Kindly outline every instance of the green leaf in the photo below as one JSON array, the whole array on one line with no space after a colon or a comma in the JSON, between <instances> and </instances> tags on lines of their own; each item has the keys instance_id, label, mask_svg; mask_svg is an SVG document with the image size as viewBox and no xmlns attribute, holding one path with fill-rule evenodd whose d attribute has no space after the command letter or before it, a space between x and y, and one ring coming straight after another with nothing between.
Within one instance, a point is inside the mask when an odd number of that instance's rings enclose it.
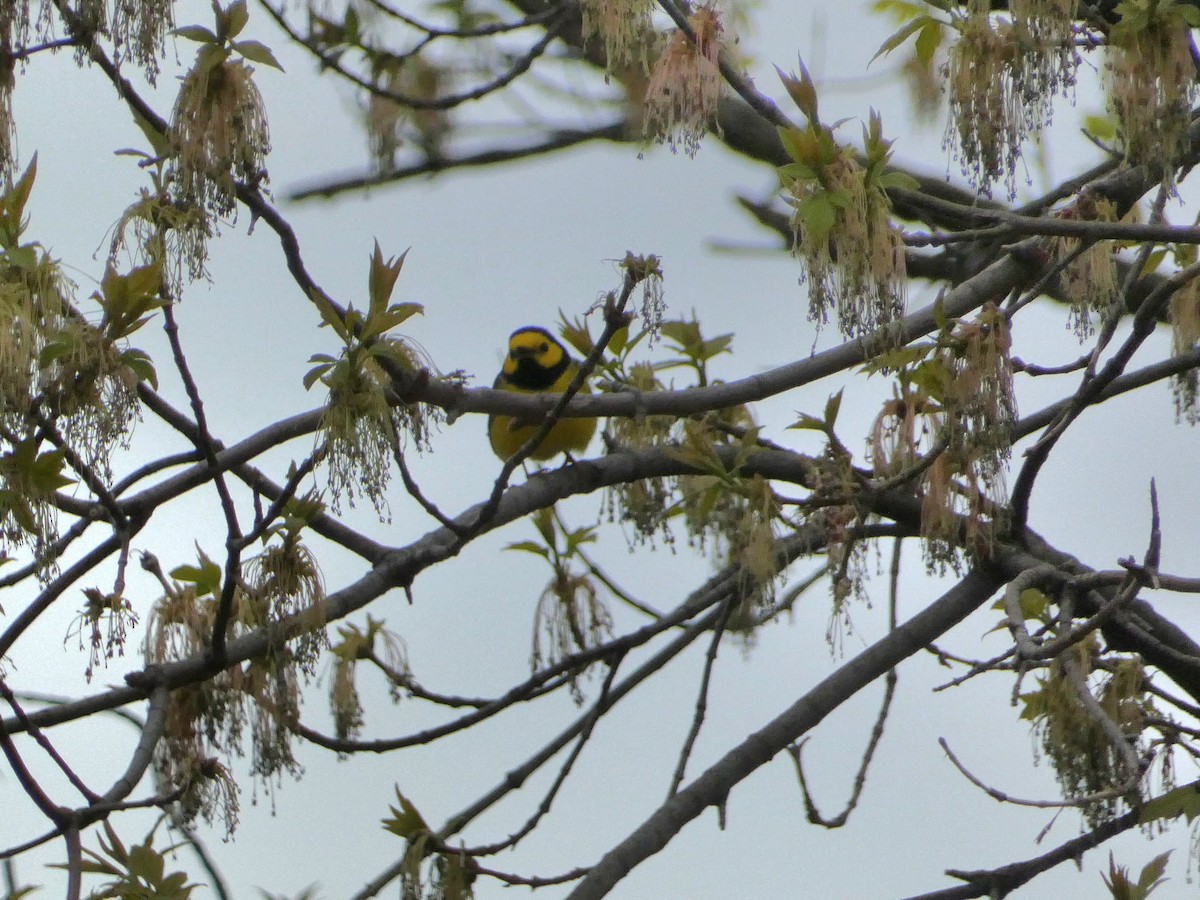
<instances>
[{"instance_id":1,"label":"green leaf","mask_svg":"<svg viewBox=\"0 0 1200 900\"><path fill-rule=\"evenodd\" d=\"M786 428L796 430L812 430L824 433L828 431L825 420L805 413L800 413L798 420Z\"/></svg>"},{"instance_id":2,"label":"green leaf","mask_svg":"<svg viewBox=\"0 0 1200 900\"><path fill-rule=\"evenodd\" d=\"M424 308L421 304L409 302L394 305L379 313L368 316L359 337L364 342L371 340L382 335L401 324L414 315L423 314Z\"/></svg>"},{"instance_id":3,"label":"green leaf","mask_svg":"<svg viewBox=\"0 0 1200 900\"><path fill-rule=\"evenodd\" d=\"M126 275L127 288L131 296L139 298L158 296L161 283L161 266L158 262L134 268Z\"/></svg>"},{"instance_id":4,"label":"green leaf","mask_svg":"<svg viewBox=\"0 0 1200 900\"><path fill-rule=\"evenodd\" d=\"M10 490L0 488L0 509L6 510L16 522L19 528L28 533L36 532L37 524L32 508L27 499Z\"/></svg>"},{"instance_id":5,"label":"green leaf","mask_svg":"<svg viewBox=\"0 0 1200 900\"><path fill-rule=\"evenodd\" d=\"M915 43L915 51L917 59L925 69L930 69L935 61L937 52L944 41L945 29L942 23L931 19L921 30Z\"/></svg>"},{"instance_id":6,"label":"green leaf","mask_svg":"<svg viewBox=\"0 0 1200 900\"><path fill-rule=\"evenodd\" d=\"M235 0L224 12L220 17L224 26L224 32L223 37L228 40L236 38L244 28L248 21L249 17L246 0Z\"/></svg>"},{"instance_id":7,"label":"green leaf","mask_svg":"<svg viewBox=\"0 0 1200 900\"><path fill-rule=\"evenodd\" d=\"M1166 249L1161 248L1151 252L1147 257L1140 274L1145 275L1157 271L1166 257L1168 252Z\"/></svg>"},{"instance_id":8,"label":"green leaf","mask_svg":"<svg viewBox=\"0 0 1200 900\"><path fill-rule=\"evenodd\" d=\"M314 384L333 368L336 363L332 362L328 362L316 366L310 369L303 377L303 384L306 390L311 390Z\"/></svg>"},{"instance_id":9,"label":"green leaf","mask_svg":"<svg viewBox=\"0 0 1200 900\"><path fill-rule=\"evenodd\" d=\"M1178 3L1174 5L1173 10L1175 14L1186 23L1189 28L1200 28L1200 11L1189 4Z\"/></svg>"},{"instance_id":10,"label":"green leaf","mask_svg":"<svg viewBox=\"0 0 1200 900\"><path fill-rule=\"evenodd\" d=\"M152 360L144 351L136 348L131 348L122 352L119 357L122 363L130 369L137 377L139 381L147 383L157 392L159 385L156 370Z\"/></svg>"},{"instance_id":11,"label":"green leaf","mask_svg":"<svg viewBox=\"0 0 1200 900\"><path fill-rule=\"evenodd\" d=\"M1147 895L1163 881L1162 877L1165 872L1172 851L1166 851L1148 862L1143 868L1137 884Z\"/></svg>"},{"instance_id":12,"label":"green leaf","mask_svg":"<svg viewBox=\"0 0 1200 900\"><path fill-rule=\"evenodd\" d=\"M215 45L219 43L217 36L215 33L206 27L199 25L189 25L177 28L171 33L175 36L200 43L211 44Z\"/></svg>"},{"instance_id":13,"label":"green leaf","mask_svg":"<svg viewBox=\"0 0 1200 900\"><path fill-rule=\"evenodd\" d=\"M257 40L236 41L232 45L233 50L248 60L254 62L274 68L282 72L284 69L268 46Z\"/></svg>"},{"instance_id":14,"label":"green leaf","mask_svg":"<svg viewBox=\"0 0 1200 900\"><path fill-rule=\"evenodd\" d=\"M610 340L607 348L610 353L619 358L622 353L629 344L630 332L629 324L625 324L616 330L613 334ZM586 356L591 348L581 351Z\"/></svg>"},{"instance_id":15,"label":"green leaf","mask_svg":"<svg viewBox=\"0 0 1200 900\"><path fill-rule=\"evenodd\" d=\"M6 251L5 255L10 264L17 268L27 272L36 269L38 262L38 253L35 245L25 245L11 248Z\"/></svg>"},{"instance_id":16,"label":"green leaf","mask_svg":"<svg viewBox=\"0 0 1200 900\"><path fill-rule=\"evenodd\" d=\"M829 430L833 431L840 409L844 388L829 397L826 403L824 411L824 421Z\"/></svg>"},{"instance_id":17,"label":"green leaf","mask_svg":"<svg viewBox=\"0 0 1200 900\"><path fill-rule=\"evenodd\" d=\"M580 354L586 357L594 346L594 341L590 334L586 321L576 317L570 321L560 308L559 313L559 322L556 330L566 343ZM624 344L620 337L623 333L627 339L628 333L628 326L623 326L614 335L609 347L618 357Z\"/></svg>"},{"instance_id":18,"label":"green leaf","mask_svg":"<svg viewBox=\"0 0 1200 900\"><path fill-rule=\"evenodd\" d=\"M107 267L101 282L101 290L97 298L105 313L105 336L112 341L123 339L136 331L149 320L147 313L164 306L166 302L160 295L162 280L161 266L155 263L146 266L136 267L126 275L119 275L111 265Z\"/></svg>"},{"instance_id":19,"label":"green leaf","mask_svg":"<svg viewBox=\"0 0 1200 900\"><path fill-rule=\"evenodd\" d=\"M191 887L185 887L187 880L187 874L183 872L174 872L161 880L159 893L164 897L190 897L191 891Z\"/></svg>"},{"instance_id":20,"label":"green leaf","mask_svg":"<svg viewBox=\"0 0 1200 900\"><path fill-rule=\"evenodd\" d=\"M1115 116L1100 114L1088 114L1083 121L1083 129L1085 133L1102 143L1111 143L1116 140L1118 133L1118 122Z\"/></svg>"},{"instance_id":21,"label":"green leaf","mask_svg":"<svg viewBox=\"0 0 1200 900\"><path fill-rule=\"evenodd\" d=\"M733 339L733 334L726 334L702 341L697 356L700 361L708 361L723 353L731 353L731 346Z\"/></svg>"},{"instance_id":22,"label":"green leaf","mask_svg":"<svg viewBox=\"0 0 1200 900\"><path fill-rule=\"evenodd\" d=\"M424 305L413 301L392 305L387 312L396 319L396 324L400 324L415 315L423 315L424 311Z\"/></svg>"},{"instance_id":23,"label":"green leaf","mask_svg":"<svg viewBox=\"0 0 1200 900\"><path fill-rule=\"evenodd\" d=\"M1044 689L1019 695L1018 699L1023 702L1023 708L1019 716L1021 720L1035 722L1044 717L1046 710L1046 697Z\"/></svg>"},{"instance_id":24,"label":"green leaf","mask_svg":"<svg viewBox=\"0 0 1200 900\"><path fill-rule=\"evenodd\" d=\"M715 507L717 500L723 495L724 487L718 479L712 479L712 484L702 492L694 506L696 521L706 521ZM702 478L712 476L698 476Z\"/></svg>"},{"instance_id":25,"label":"green leaf","mask_svg":"<svg viewBox=\"0 0 1200 900\"><path fill-rule=\"evenodd\" d=\"M804 164L809 157L804 139L806 133L794 128L778 127L777 132L784 149L788 156L795 162Z\"/></svg>"},{"instance_id":26,"label":"green leaf","mask_svg":"<svg viewBox=\"0 0 1200 900\"><path fill-rule=\"evenodd\" d=\"M542 508L531 514L530 518L547 547L556 547L556 539L555 524L552 512L549 508Z\"/></svg>"},{"instance_id":27,"label":"green leaf","mask_svg":"<svg viewBox=\"0 0 1200 900\"><path fill-rule=\"evenodd\" d=\"M123 865L128 865L128 854L116 831L106 818L103 823L105 832L110 844L105 845L103 837L99 839L100 846L107 854L115 860Z\"/></svg>"},{"instance_id":28,"label":"green leaf","mask_svg":"<svg viewBox=\"0 0 1200 900\"><path fill-rule=\"evenodd\" d=\"M518 541L506 545L503 549L508 550L531 553L546 559L550 558L550 552L544 545L531 541Z\"/></svg>"},{"instance_id":29,"label":"green leaf","mask_svg":"<svg viewBox=\"0 0 1200 900\"><path fill-rule=\"evenodd\" d=\"M217 44L207 44L198 51L196 60L193 69L198 75L210 72L220 67L228 59L230 52L227 48Z\"/></svg>"},{"instance_id":30,"label":"green leaf","mask_svg":"<svg viewBox=\"0 0 1200 900\"><path fill-rule=\"evenodd\" d=\"M397 257L384 258L379 244L376 239L369 269L369 314L373 316L385 309L394 289L395 284L402 269L408 250L406 250Z\"/></svg>"},{"instance_id":31,"label":"green leaf","mask_svg":"<svg viewBox=\"0 0 1200 900\"><path fill-rule=\"evenodd\" d=\"M817 96L815 86L804 64L802 59L798 59L800 72L798 76L786 73L779 67L775 66L776 71L789 95L795 104L811 123L816 124L819 120L818 115Z\"/></svg>"},{"instance_id":32,"label":"green leaf","mask_svg":"<svg viewBox=\"0 0 1200 900\"><path fill-rule=\"evenodd\" d=\"M1048 611L1051 603L1050 598L1039 589L1035 588L1027 588L1020 593L1019 603L1023 617L1028 620L1045 620Z\"/></svg>"},{"instance_id":33,"label":"green leaf","mask_svg":"<svg viewBox=\"0 0 1200 900\"><path fill-rule=\"evenodd\" d=\"M174 155L174 149L168 136L153 125L134 109L133 114L134 122L146 138L152 149L154 156L161 159L169 158Z\"/></svg>"},{"instance_id":34,"label":"green leaf","mask_svg":"<svg viewBox=\"0 0 1200 900\"><path fill-rule=\"evenodd\" d=\"M169 573L173 579L185 584L194 584L197 596L215 595L219 592L221 584L221 568L201 550L197 548L200 562L200 566L182 565L177 567Z\"/></svg>"},{"instance_id":35,"label":"green leaf","mask_svg":"<svg viewBox=\"0 0 1200 900\"><path fill-rule=\"evenodd\" d=\"M884 173L879 176L876 183L883 189L900 188L906 190L914 191L919 190L920 184L918 180L907 173L897 170L893 170Z\"/></svg>"},{"instance_id":36,"label":"green leaf","mask_svg":"<svg viewBox=\"0 0 1200 900\"><path fill-rule=\"evenodd\" d=\"M164 873L164 861L162 855L145 845L135 845L130 852L129 873L152 885L156 885L160 883Z\"/></svg>"},{"instance_id":37,"label":"green leaf","mask_svg":"<svg viewBox=\"0 0 1200 900\"><path fill-rule=\"evenodd\" d=\"M1051 601L1042 591L1036 588L1029 588L1022 591L1019 597L1019 604L1023 620L1047 621ZM1003 612L1006 606L1006 599L1002 596L992 604L991 609ZM992 631L1004 630L1009 626L1005 617Z\"/></svg>"},{"instance_id":38,"label":"green leaf","mask_svg":"<svg viewBox=\"0 0 1200 900\"><path fill-rule=\"evenodd\" d=\"M898 21L903 21L921 13L925 7L922 3L905 0L876 0L871 6L871 11L891 16Z\"/></svg>"},{"instance_id":39,"label":"green leaf","mask_svg":"<svg viewBox=\"0 0 1200 900\"><path fill-rule=\"evenodd\" d=\"M881 56L888 54L902 45L911 37L926 26L929 22L934 21L927 15L921 15L903 25L883 42L868 63L868 66Z\"/></svg>"},{"instance_id":40,"label":"green leaf","mask_svg":"<svg viewBox=\"0 0 1200 900\"><path fill-rule=\"evenodd\" d=\"M862 371L868 374L872 374L882 371L894 371L910 367L923 360L934 350L932 344L924 343L905 346L882 352L862 364Z\"/></svg>"},{"instance_id":41,"label":"green leaf","mask_svg":"<svg viewBox=\"0 0 1200 900\"><path fill-rule=\"evenodd\" d=\"M954 374L942 359L932 358L921 362L912 369L909 375L909 382L919 389L926 399L931 399L943 403L951 393L954 380Z\"/></svg>"},{"instance_id":42,"label":"green leaf","mask_svg":"<svg viewBox=\"0 0 1200 900\"><path fill-rule=\"evenodd\" d=\"M686 353L689 348L699 343L701 339L699 325L696 321L672 320L661 323L660 332L664 338L674 342L679 350Z\"/></svg>"},{"instance_id":43,"label":"green leaf","mask_svg":"<svg viewBox=\"0 0 1200 900\"><path fill-rule=\"evenodd\" d=\"M778 172L783 182L806 181L814 181L818 180L816 171L810 166L804 163L795 162L779 167Z\"/></svg>"},{"instance_id":44,"label":"green leaf","mask_svg":"<svg viewBox=\"0 0 1200 900\"><path fill-rule=\"evenodd\" d=\"M848 190L839 188L827 191L824 196L828 198L829 203L833 206L840 209L848 209L853 207L855 203L854 197Z\"/></svg>"},{"instance_id":45,"label":"green leaf","mask_svg":"<svg viewBox=\"0 0 1200 900\"><path fill-rule=\"evenodd\" d=\"M25 204L29 202L29 195L34 189L34 182L37 178L37 154L34 154L20 177L5 198L5 204L6 208L14 211L18 217L23 216L25 211Z\"/></svg>"},{"instance_id":46,"label":"green leaf","mask_svg":"<svg viewBox=\"0 0 1200 900\"><path fill-rule=\"evenodd\" d=\"M103 861L90 860L86 860L81 863L80 868L84 873L114 876L121 876L124 872L111 864ZM59 868L64 869L68 868L66 865L54 864L50 868Z\"/></svg>"},{"instance_id":47,"label":"green leaf","mask_svg":"<svg viewBox=\"0 0 1200 900\"><path fill-rule=\"evenodd\" d=\"M184 564L177 567L170 572L171 577L180 582L194 583L201 579L202 575L202 570L198 567L188 564Z\"/></svg>"},{"instance_id":48,"label":"green leaf","mask_svg":"<svg viewBox=\"0 0 1200 900\"><path fill-rule=\"evenodd\" d=\"M402 795L397 786L395 790L400 807L390 806L391 816L380 821L384 829L411 842L416 835L430 833L430 829L412 803Z\"/></svg>"},{"instance_id":49,"label":"green leaf","mask_svg":"<svg viewBox=\"0 0 1200 900\"><path fill-rule=\"evenodd\" d=\"M1200 814L1200 779L1185 785L1178 787L1150 800L1142 807L1140 820L1143 825L1158 821L1169 821L1185 815L1189 824Z\"/></svg>"},{"instance_id":50,"label":"green leaf","mask_svg":"<svg viewBox=\"0 0 1200 900\"><path fill-rule=\"evenodd\" d=\"M30 459L25 450L36 445L32 439L19 445L20 453L15 450L9 457L19 473L38 494L47 495L74 482L74 480L61 474L64 467L64 452L59 450L47 451Z\"/></svg>"},{"instance_id":51,"label":"green leaf","mask_svg":"<svg viewBox=\"0 0 1200 900\"><path fill-rule=\"evenodd\" d=\"M723 482L729 481L729 471L724 462L712 445L701 445L693 443L682 446L666 448L668 456L681 462L695 469L697 473L713 476Z\"/></svg>"},{"instance_id":52,"label":"green leaf","mask_svg":"<svg viewBox=\"0 0 1200 900\"><path fill-rule=\"evenodd\" d=\"M596 527L588 526L570 532L566 537L566 547L563 555L569 555L573 553L581 546L585 544L593 543L597 542Z\"/></svg>"},{"instance_id":53,"label":"green leaf","mask_svg":"<svg viewBox=\"0 0 1200 900\"><path fill-rule=\"evenodd\" d=\"M836 222L836 213L830 192L823 192L805 197L796 207L796 217L800 222L813 243L820 244L827 240Z\"/></svg>"},{"instance_id":54,"label":"green leaf","mask_svg":"<svg viewBox=\"0 0 1200 900\"><path fill-rule=\"evenodd\" d=\"M38 355L39 367L43 369L49 368L56 361L70 356L76 347L75 341L64 336L47 340Z\"/></svg>"},{"instance_id":55,"label":"green leaf","mask_svg":"<svg viewBox=\"0 0 1200 900\"><path fill-rule=\"evenodd\" d=\"M36 177L37 167L37 154L35 153L25 171L11 189L4 196L0 206L3 210L4 223L13 237L13 244L25 227L24 210L31 192ZM10 249L10 259L13 254Z\"/></svg>"},{"instance_id":56,"label":"green leaf","mask_svg":"<svg viewBox=\"0 0 1200 900\"><path fill-rule=\"evenodd\" d=\"M331 327L343 341L349 342L351 336L342 315L333 304L331 300L320 290L314 288L311 293L311 298L321 316L324 325Z\"/></svg>"}]
</instances>

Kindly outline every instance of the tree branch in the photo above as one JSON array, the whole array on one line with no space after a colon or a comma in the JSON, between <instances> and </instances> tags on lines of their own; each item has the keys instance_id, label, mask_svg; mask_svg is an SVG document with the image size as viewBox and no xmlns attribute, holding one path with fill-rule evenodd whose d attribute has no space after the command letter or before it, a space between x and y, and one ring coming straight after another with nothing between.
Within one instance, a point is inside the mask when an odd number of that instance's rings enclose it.
<instances>
[{"instance_id":1,"label":"tree branch","mask_svg":"<svg viewBox=\"0 0 1200 900\"><path fill-rule=\"evenodd\" d=\"M851 696L914 653L985 603L1002 582L995 574L975 569L943 596L831 674L771 722L725 754L719 761L660 807L646 821L604 855L569 896L570 900L599 900L641 861L664 848L686 823L699 816L708 807L721 805L734 786L806 733Z\"/></svg>"}]
</instances>

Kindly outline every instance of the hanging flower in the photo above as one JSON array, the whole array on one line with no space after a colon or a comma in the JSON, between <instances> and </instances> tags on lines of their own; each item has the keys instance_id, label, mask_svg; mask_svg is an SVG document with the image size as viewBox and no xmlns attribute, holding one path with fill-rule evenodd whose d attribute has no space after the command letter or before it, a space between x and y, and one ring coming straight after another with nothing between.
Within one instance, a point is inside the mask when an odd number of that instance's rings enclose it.
<instances>
[{"instance_id":1,"label":"hanging flower","mask_svg":"<svg viewBox=\"0 0 1200 900\"><path fill-rule=\"evenodd\" d=\"M176 152L175 168L181 199L220 217L233 215L236 204L236 182L261 183L267 178L263 162L271 147L262 97L252 79L253 69L240 60L227 58L226 50L214 45L207 45L198 53L197 62L185 77L173 112L171 129Z\"/></svg>"},{"instance_id":2,"label":"hanging flower","mask_svg":"<svg viewBox=\"0 0 1200 900\"><path fill-rule=\"evenodd\" d=\"M1110 106L1117 115L1124 133L1126 156L1134 163L1163 169L1165 177L1186 149L1191 110L1196 101L1195 66L1191 54L1190 30L1195 16L1195 9L1174 0L1130 0L1120 22L1111 29L1110 51L1106 68Z\"/></svg>"},{"instance_id":3,"label":"hanging flower","mask_svg":"<svg viewBox=\"0 0 1200 900\"><path fill-rule=\"evenodd\" d=\"M1093 241L1065 266L1060 277L1060 285L1063 293L1071 305L1070 325L1081 341L1087 339L1094 330L1092 315L1107 311L1119 294L1114 246L1109 241ZM1085 192L1078 198L1077 202L1060 214L1060 218L1105 222L1117 221L1116 208L1111 201L1093 196ZM1056 260L1067 260L1080 249L1079 238L1062 237L1054 239L1051 244Z\"/></svg>"},{"instance_id":4,"label":"hanging flower","mask_svg":"<svg viewBox=\"0 0 1200 900\"><path fill-rule=\"evenodd\" d=\"M155 85L159 69L160 58L165 54L165 41L167 33L174 27L174 3L170 0L114 0L109 32L116 51L117 60L132 59L143 71L149 83Z\"/></svg>"},{"instance_id":5,"label":"hanging flower","mask_svg":"<svg viewBox=\"0 0 1200 900\"><path fill-rule=\"evenodd\" d=\"M603 44L608 72L629 64L639 65L643 71L648 67L648 49L653 33L651 15L655 5L653 0L579 0L582 17L582 30L585 40L598 37Z\"/></svg>"},{"instance_id":6,"label":"hanging flower","mask_svg":"<svg viewBox=\"0 0 1200 900\"><path fill-rule=\"evenodd\" d=\"M675 31L670 37L654 68L646 94L645 134L659 142L666 142L675 153L681 148L689 156L694 156L715 114L722 95L723 84L718 63L723 32L719 16L712 7L701 7L688 19L694 41L681 31Z\"/></svg>"}]
</instances>

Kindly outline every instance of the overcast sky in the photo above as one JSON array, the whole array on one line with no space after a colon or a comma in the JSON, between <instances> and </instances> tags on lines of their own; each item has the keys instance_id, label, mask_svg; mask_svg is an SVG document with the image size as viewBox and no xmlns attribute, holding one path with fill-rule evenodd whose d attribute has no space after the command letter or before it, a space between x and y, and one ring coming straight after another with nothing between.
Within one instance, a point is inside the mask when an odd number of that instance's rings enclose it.
<instances>
[{"instance_id":1,"label":"overcast sky","mask_svg":"<svg viewBox=\"0 0 1200 900\"><path fill-rule=\"evenodd\" d=\"M694 161L659 150L597 145L535 162L414 182L332 202L283 203L290 188L366 163L352 95L291 48L257 9L246 35L271 43L287 71L258 70L272 129L271 182L314 276L335 298L365 306L366 264L375 239L388 255L412 247L394 299L423 302L426 315L405 327L444 371L463 369L489 385L509 331L582 311L620 280L612 261L631 251L662 256L670 315L699 317L708 335L735 332L734 354L715 363L716 377L738 378L802 357L836 336L815 336L796 262L780 254L715 252L713 242L774 246L735 206L734 194L765 195L774 177L709 140ZM985 868L1036 855L1078 834L1078 815L1062 812L1040 846L1033 843L1055 814L997 805L956 773L935 742L943 736L975 774L1015 796L1050 799L1058 795L1049 765L1033 766L1037 745L1009 702L1011 681L996 675L938 695L930 689L957 674L919 656L901 669L900 689L859 809L845 828L830 832L806 824L790 761L781 756L734 790L723 833L709 811L618 886L617 898L896 897L950 886L941 870ZM203 832L237 897L255 896L252 886L290 895L315 882L327 898L346 897L403 853L401 842L378 827L398 785L434 825L466 806L579 713L563 697L423 749L338 763L329 753L301 748L306 776L267 795L243 776L243 821L232 842ZM1043 476L1031 523L1050 540L1098 569L1146 549L1151 475L1163 499L1163 570L1193 576L1200 492L1195 475L1196 433L1174 423L1171 397L1162 385L1092 411L1068 433ZM183 336L214 432L228 443L323 400L300 384L310 354L337 350L286 271L274 234L242 217L212 244L212 285L193 284L178 310ZM96 288L112 224L143 181L133 161L110 151L145 143L99 71L80 73L69 55L34 61L19 78L14 101L22 158L40 154L30 232L70 266L82 296ZM606 718L548 819L518 850L493 861L499 869L547 876L593 862L661 803L692 715L705 641ZM532 527L519 522L417 579L411 606L395 591L369 609L405 638L415 676L431 689L457 694L495 694L527 673L534 607L546 575L532 556L500 552L504 544L532 537ZM880 108L899 161L936 175L947 172L940 125L914 132L905 92L884 59L857 83L890 25L865 15L865 6L765 0L744 43L761 89L781 97L770 64L792 69L799 52L818 79L840 84L820 95L826 122ZM856 607L841 658L827 647L828 593L812 591L790 619L764 629L752 649L724 643L704 729L688 772L694 776L883 631L886 576L875 576L872 608ZM435 451L415 467L421 484L444 510L458 512L485 496L498 469L479 417L467 416L435 436ZM67 694L91 693L140 665L136 655L83 682L84 661L63 638L75 608L69 604L47 616L13 655L13 687ZM804 752L819 804L835 814L846 798L881 697L874 685L820 725ZM609 527L598 553L633 593L661 609L675 606L709 574L711 565L685 547L629 550L621 531ZM1085 857L1083 877L1063 866L1018 896L1100 896L1108 848L1135 871L1155 854L1174 849L1169 883L1155 898L1188 897L1187 834L1177 829L1149 844L1136 833ZM219 557L224 536L211 491L196 491L137 538L169 567L194 560L194 544ZM134 731L112 719L53 730L61 748L93 784L107 784L124 764ZM1015 335L1020 354L1050 365L1079 355L1063 311L1049 306L1023 314ZM818 413L839 382L817 384L757 408L771 439L815 450L812 439L783 429L802 411ZM365 681L366 737L397 737L434 720L416 703L391 704L381 684ZM542 797L553 767L467 832L470 843L501 839L522 823ZM361 509L348 517L378 538L401 545L433 527L395 485L388 525ZM0 845L8 846L46 827L9 775L0 777ZM877 377L848 387L839 432L848 443L864 434L889 386ZM905 619L946 589L908 558L899 614ZM954 631L957 648L983 656L1002 650L1007 637L982 638L999 617L984 611ZM18 861L18 875L57 896L60 873L40 867L64 857L57 843ZM1070 135L1046 155L1051 177L1082 170L1096 151ZM147 419L123 471L147 455L181 449L177 439ZM1021 411L1032 412L1074 385L1050 379L1020 386ZM334 552L321 560L330 590L359 577L362 565ZM165 394L182 397L156 329L139 341L157 356ZM1160 609L1190 632L1200 625L1192 600L1164 596ZM601 498L584 496L563 507L573 525L595 522ZM323 684L310 689L304 720L329 732ZM167 116L176 83L168 70L148 97ZM307 438L273 457L277 475L312 448ZM511 898L523 891L480 880L477 898ZM178 23L211 21L204 4L184 4ZM142 618L157 595L149 581L134 581ZM1098 108L1097 94L1085 85L1078 94L1082 112ZM1164 334L1150 341L1141 361L1166 352ZM1063 108L1057 126L1070 134L1075 114ZM132 817L116 822L127 840L136 838ZM180 41L179 59L190 61L193 45ZM916 285L912 307L932 299ZM10 617L23 598L2 598ZM1034 170L1035 192L1049 179Z\"/></svg>"}]
</instances>

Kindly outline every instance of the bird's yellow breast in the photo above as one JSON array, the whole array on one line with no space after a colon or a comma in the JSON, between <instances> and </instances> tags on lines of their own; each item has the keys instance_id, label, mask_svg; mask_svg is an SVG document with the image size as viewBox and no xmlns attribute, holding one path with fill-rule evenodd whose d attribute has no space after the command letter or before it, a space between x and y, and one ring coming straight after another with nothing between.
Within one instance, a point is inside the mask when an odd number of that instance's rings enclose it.
<instances>
[{"instance_id":1,"label":"bird's yellow breast","mask_svg":"<svg viewBox=\"0 0 1200 900\"><path fill-rule=\"evenodd\" d=\"M558 341L544 329L529 327L516 330L510 338L508 354L494 384L494 388L522 393L562 393L567 389L578 370L578 364ZM564 418L555 423L544 439L529 456L538 461L548 460L560 453L580 453L585 450L596 429L596 420L591 418ZM542 422L527 421L509 416L494 415L489 417L489 439L494 452L502 459L508 459L539 431ZM591 392L585 383L580 392Z\"/></svg>"}]
</instances>

